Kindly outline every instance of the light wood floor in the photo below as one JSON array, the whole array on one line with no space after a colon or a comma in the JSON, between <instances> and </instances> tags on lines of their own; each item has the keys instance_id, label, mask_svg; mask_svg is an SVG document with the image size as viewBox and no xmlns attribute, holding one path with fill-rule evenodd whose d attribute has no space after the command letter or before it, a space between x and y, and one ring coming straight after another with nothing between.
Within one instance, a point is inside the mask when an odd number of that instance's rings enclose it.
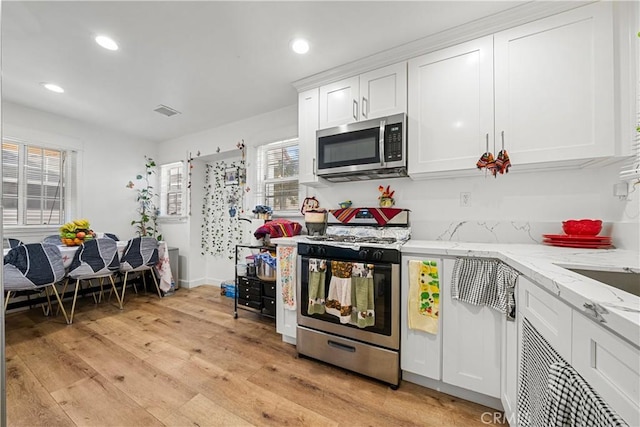
<instances>
[{"instance_id":1,"label":"light wood floor","mask_svg":"<svg viewBox=\"0 0 640 427\"><path fill-rule=\"evenodd\" d=\"M294 346L282 342L272 321L241 310L239 319L232 319L232 299L219 296L219 288L204 286L192 290L180 289L173 295L160 299L152 294L128 295L124 311L104 302L96 306L90 298L82 298L73 325L65 325L63 317L45 318L39 308L6 316L6 353L7 421L9 426L204 426L218 425L387 426L413 425L426 426L483 426L482 414L494 410L404 382L396 392L381 383L320 362L298 357Z\"/></svg>"}]
</instances>

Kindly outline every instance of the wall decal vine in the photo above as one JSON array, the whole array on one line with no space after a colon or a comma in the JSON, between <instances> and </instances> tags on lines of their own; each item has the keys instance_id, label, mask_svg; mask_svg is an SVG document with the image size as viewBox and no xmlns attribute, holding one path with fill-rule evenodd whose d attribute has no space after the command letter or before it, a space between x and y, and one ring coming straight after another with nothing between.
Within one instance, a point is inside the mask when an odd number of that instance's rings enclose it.
<instances>
[{"instance_id":1,"label":"wall decal vine","mask_svg":"<svg viewBox=\"0 0 640 427\"><path fill-rule=\"evenodd\" d=\"M235 255L235 245L243 241L244 231L240 223L240 214L244 212L244 195L245 191L242 181L238 180L235 184L229 184L228 177L228 171L235 168L240 176L245 170L245 159L232 162L219 161L215 163L206 165L205 178L205 193L202 210L203 220L201 238L202 255L225 256L232 260Z\"/></svg>"}]
</instances>

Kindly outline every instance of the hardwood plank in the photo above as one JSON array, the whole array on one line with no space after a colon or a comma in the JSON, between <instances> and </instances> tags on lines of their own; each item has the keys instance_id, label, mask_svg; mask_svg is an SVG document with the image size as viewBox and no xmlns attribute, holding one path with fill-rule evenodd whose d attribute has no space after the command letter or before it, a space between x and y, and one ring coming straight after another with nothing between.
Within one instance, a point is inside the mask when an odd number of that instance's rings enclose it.
<instances>
[{"instance_id":1,"label":"hardwood plank","mask_svg":"<svg viewBox=\"0 0 640 427\"><path fill-rule=\"evenodd\" d=\"M240 427L253 425L212 401L199 394L192 399L180 408L178 412L174 412L162 420L165 425L170 426L233 426Z\"/></svg>"},{"instance_id":2,"label":"hardwood plank","mask_svg":"<svg viewBox=\"0 0 640 427\"><path fill-rule=\"evenodd\" d=\"M61 407L74 422L77 426L95 426L99 427L108 426L118 427L127 426L162 426L163 424L112 384L100 375L78 381L70 386L56 391L51 394Z\"/></svg>"},{"instance_id":3,"label":"hardwood plank","mask_svg":"<svg viewBox=\"0 0 640 427\"><path fill-rule=\"evenodd\" d=\"M40 426L74 426L73 422L57 404L49 392L41 385L36 377L19 357L15 356L6 359L6 377L7 425L31 427Z\"/></svg>"}]
</instances>

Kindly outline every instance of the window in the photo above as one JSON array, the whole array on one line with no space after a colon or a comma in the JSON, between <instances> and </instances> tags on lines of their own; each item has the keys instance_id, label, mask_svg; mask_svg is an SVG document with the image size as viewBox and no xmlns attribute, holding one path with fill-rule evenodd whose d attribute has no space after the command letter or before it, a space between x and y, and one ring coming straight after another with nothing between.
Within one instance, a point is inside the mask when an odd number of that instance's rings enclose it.
<instances>
[{"instance_id":1,"label":"window","mask_svg":"<svg viewBox=\"0 0 640 427\"><path fill-rule=\"evenodd\" d=\"M2 189L3 225L58 225L63 223L65 218L65 180L64 167L66 152L61 150L30 145L21 141L5 138L2 142Z\"/></svg>"},{"instance_id":2,"label":"window","mask_svg":"<svg viewBox=\"0 0 640 427\"><path fill-rule=\"evenodd\" d=\"M272 207L273 211L290 211L299 209L299 192L298 175L299 171L298 138L268 144L258 147L257 158L257 165L258 169L257 176L257 204L266 205Z\"/></svg>"},{"instance_id":3,"label":"window","mask_svg":"<svg viewBox=\"0 0 640 427\"><path fill-rule=\"evenodd\" d=\"M184 166L183 162L177 162L168 164L161 165L161 181L160 204L160 216L169 217L181 217L186 216L185 208L186 200L184 177Z\"/></svg>"}]
</instances>

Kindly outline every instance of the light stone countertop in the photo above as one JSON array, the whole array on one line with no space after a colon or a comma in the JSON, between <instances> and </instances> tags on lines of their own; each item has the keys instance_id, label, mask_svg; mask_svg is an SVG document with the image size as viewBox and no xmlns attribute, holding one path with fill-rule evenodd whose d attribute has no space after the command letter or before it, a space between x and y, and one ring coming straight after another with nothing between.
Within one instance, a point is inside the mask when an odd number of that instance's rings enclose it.
<instances>
[{"instance_id":1,"label":"light stone countertop","mask_svg":"<svg viewBox=\"0 0 640 427\"><path fill-rule=\"evenodd\" d=\"M636 347L640 347L640 297L631 294L566 269L573 268L613 272L640 273L640 256L639 252L616 249L579 249L530 244L501 244L414 240L410 240L401 247L403 255L413 254L452 257L474 257L499 259L512 267L574 308L593 319L597 318L603 326L633 343ZM597 316L593 309L585 308L585 304L590 304L598 310Z\"/></svg>"}]
</instances>

